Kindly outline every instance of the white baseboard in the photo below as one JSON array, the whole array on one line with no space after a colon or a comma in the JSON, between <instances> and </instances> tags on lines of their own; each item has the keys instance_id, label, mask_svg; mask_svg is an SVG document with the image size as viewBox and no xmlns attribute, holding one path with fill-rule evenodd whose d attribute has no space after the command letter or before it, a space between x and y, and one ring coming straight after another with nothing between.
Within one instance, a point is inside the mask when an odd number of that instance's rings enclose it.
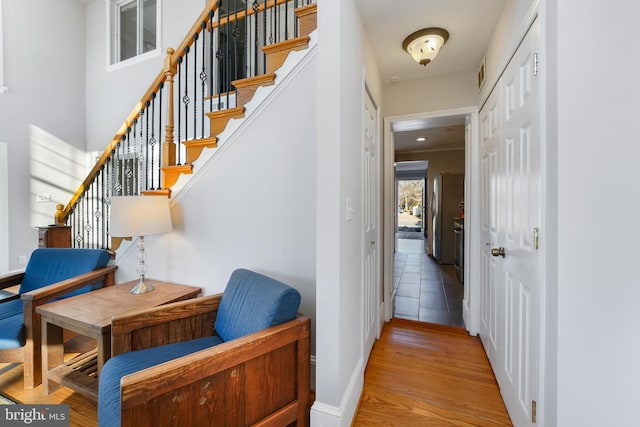
<instances>
[{"instance_id":1,"label":"white baseboard","mask_svg":"<svg viewBox=\"0 0 640 427\"><path fill-rule=\"evenodd\" d=\"M318 395L311 409L311 427L346 427L350 426L355 415L363 388L364 380L364 365L361 358L355 368L340 403L339 407L322 403L318 399Z\"/></svg>"}]
</instances>

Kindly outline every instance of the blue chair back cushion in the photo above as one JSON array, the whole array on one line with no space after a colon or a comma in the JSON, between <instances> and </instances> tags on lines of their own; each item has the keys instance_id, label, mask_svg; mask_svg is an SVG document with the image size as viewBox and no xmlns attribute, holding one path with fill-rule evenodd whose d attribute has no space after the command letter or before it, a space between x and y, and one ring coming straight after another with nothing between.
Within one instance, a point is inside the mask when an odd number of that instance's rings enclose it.
<instances>
[{"instance_id":1,"label":"blue chair back cushion","mask_svg":"<svg viewBox=\"0 0 640 427\"><path fill-rule=\"evenodd\" d=\"M182 342L121 354L110 359L104 365L100 375L99 386L98 413L99 427L108 427L121 426L121 406L120 383L122 377L135 372L214 346L222 342L219 337L213 336Z\"/></svg>"},{"instance_id":2,"label":"blue chair back cushion","mask_svg":"<svg viewBox=\"0 0 640 427\"><path fill-rule=\"evenodd\" d=\"M107 265L111 257L107 250L97 249L51 248L40 248L33 251L27 265L20 289L20 294L44 287L75 276L89 272ZM65 295L67 297L90 291L101 286L103 282L98 282Z\"/></svg>"},{"instance_id":3,"label":"blue chair back cushion","mask_svg":"<svg viewBox=\"0 0 640 427\"><path fill-rule=\"evenodd\" d=\"M221 299L214 327L220 338L224 341L229 341L294 319L297 314L301 298L298 291L281 282L258 273L244 269L238 269L233 272Z\"/></svg>"}]
</instances>

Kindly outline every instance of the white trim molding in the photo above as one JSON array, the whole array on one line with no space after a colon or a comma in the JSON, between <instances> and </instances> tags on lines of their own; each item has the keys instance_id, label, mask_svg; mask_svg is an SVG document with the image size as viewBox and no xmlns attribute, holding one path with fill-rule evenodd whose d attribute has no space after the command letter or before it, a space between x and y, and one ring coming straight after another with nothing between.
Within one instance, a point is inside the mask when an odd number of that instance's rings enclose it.
<instances>
[{"instance_id":1,"label":"white trim molding","mask_svg":"<svg viewBox=\"0 0 640 427\"><path fill-rule=\"evenodd\" d=\"M4 84L4 62L3 39L3 17L2 0L0 0L0 94L5 93L8 89Z\"/></svg>"}]
</instances>

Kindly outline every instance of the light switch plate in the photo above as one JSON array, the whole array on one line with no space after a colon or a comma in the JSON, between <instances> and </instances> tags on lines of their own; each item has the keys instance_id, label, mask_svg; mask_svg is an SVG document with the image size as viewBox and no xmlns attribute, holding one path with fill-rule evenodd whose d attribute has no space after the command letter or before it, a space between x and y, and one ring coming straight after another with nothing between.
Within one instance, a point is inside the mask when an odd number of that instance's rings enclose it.
<instances>
[{"instance_id":1,"label":"light switch plate","mask_svg":"<svg viewBox=\"0 0 640 427\"><path fill-rule=\"evenodd\" d=\"M353 215L355 210L353 206L352 197L346 197L345 200L345 220L348 221L352 221L353 219Z\"/></svg>"}]
</instances>

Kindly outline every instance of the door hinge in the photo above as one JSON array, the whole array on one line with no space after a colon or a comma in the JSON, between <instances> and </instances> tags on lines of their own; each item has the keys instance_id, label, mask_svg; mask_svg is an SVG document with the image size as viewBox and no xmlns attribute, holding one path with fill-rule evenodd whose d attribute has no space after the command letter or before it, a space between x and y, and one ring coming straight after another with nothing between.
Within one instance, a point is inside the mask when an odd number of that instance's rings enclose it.
<instances>
[{"instance_id":1,"label":"door hinge","mask_svg":"<svg viewBox=\"0 0 640 427\"><path fill-rule=\"evenodd\" d=\"M534 68L534 76L538 76L539 66L538 54L536 53L535 52L533 56Z\"/></svg>"},{"instance_id":2,"label":"door hinge","mask_svg":"<svg viewBox=\"0 0 640 427\"><path fill-rule=\"evenodd\" d=\"M533 229L534 245L534 247L537 251L539 247L539 230L537 227Z\"/></svg>"},{"instance_id":3,"label":"door hinge","mask_svg":"<svg viewBox=\"0 0 640 427\"><path fill-rule=\"evenodd\" d=\"M536 423L537 421L537 402L534 400L532 400L531 407L532 405L531 412L531 419L532 423Z\"/></svg>"}]
</instances>

